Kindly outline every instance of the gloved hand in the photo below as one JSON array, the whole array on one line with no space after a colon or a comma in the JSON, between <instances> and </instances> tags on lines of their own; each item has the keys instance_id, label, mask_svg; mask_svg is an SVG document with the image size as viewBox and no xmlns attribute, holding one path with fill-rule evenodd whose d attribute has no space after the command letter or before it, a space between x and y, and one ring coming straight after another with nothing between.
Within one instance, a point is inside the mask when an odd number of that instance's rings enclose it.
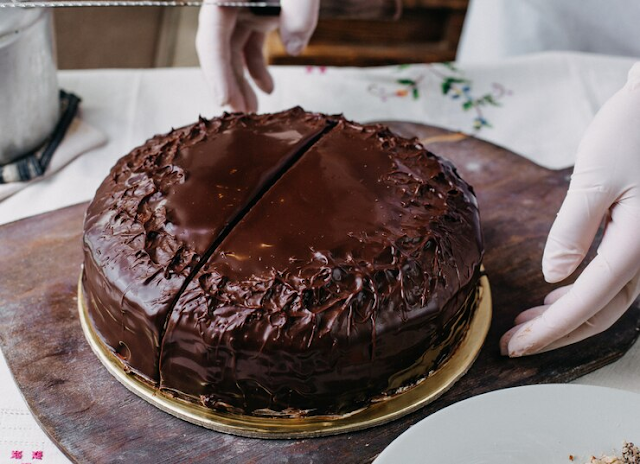
<instances>
[{"instance_id":1,"label":"gloved hand","mask_svg":"<svg viewBox=\"0 0 640 464\"><path fill-rule=\"evenodd\" d=\"M279 26L281 38L288 53L294 55L299 54L307 44L317 24L319 5L319 0L282 0L280 17L257 16L245 8L219 7L212 5L203 5L200 10L199 23L196 39L196 47L202 69L218 103L222 106L227 105L234 111L242 111L253 112L257 110L257 98L245 76L245 68L259 88L267 93L271 93L274 85L273 80L266 66L263 51L266 34Z\"/></svg>"},{"instance_id":2,"label":"gloved hand","mask_svg":"<svg viewBox=\"0 0 640 464\"><path fill-rule=\"evenodd\" d=\"M626 311L640 293L640 63L636 63L630 71L626 85L620 90L601 108L588 129L580 144L569 190L548 237L542 263L543 274L548 283L558 282L568 277L583 260L603 219L606 227L596 256L583 271L574 284L559 288L548 294L543 305L526 310L515 319L516 326L502 336L501 353L514 357L539 353L574 343L606 330Z\"/></svg>"}]
</instances>

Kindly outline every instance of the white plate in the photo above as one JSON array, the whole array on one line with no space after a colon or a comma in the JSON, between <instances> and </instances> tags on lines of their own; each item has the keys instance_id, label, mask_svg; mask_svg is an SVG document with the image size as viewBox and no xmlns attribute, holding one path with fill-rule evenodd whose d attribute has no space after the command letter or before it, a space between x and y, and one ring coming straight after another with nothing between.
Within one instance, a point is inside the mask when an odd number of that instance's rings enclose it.
<instances>
[{"instance_id":1,"label":"white plate","mask_svg":"<svg viewBox=\"0 0 640 464\"><path fill-rule=\"evenodd\" d=\"M593 455L612 454L619 451L624 441L640 443L640 395L610 388L579 385L554 384L511 388L480 395L455 404L433 414L409 429L390 444L376 459L375 464L498 464L583 464ZM574 461L570 460L569 455L574 455Z\"/></svg>"}]
</instances>

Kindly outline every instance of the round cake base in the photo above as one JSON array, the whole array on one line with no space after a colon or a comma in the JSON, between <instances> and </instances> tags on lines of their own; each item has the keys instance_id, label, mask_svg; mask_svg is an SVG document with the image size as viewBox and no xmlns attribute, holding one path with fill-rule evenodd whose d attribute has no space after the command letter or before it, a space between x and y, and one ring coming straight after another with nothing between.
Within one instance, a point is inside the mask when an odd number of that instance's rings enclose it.
<instances>
[{"instance_id":1,"label":"round cake base","mask_svg":"<svg viewBox=\"0 0 640 464\"><path fill-rule=\"evenodd\" d=\"M448 361L433 373L414 386L350 413L338 416L312 416L295 418L285 417L261 417L219 412L169 396L123 370L122 364L101 341L89 322L87 309L80 279L78 287L78 301L80 321L85 336L92 350L110 373L131 392L167 413L186 421L216 431L245 437L271 439L289 439L326 436L356 431L380 425L402 417L432 402L445 392L468 371L479 353L490 327L492 308L489 282L487 276L481 276L477 307L464 340Z\"/></svg>"}]
</instances>

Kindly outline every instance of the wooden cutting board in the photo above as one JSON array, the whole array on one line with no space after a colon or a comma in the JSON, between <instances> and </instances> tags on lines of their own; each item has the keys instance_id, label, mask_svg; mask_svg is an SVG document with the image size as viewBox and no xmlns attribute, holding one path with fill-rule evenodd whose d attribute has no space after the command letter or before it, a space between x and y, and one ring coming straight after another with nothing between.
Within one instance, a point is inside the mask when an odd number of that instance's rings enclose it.
<instances>
[{"instance_id":1,"label":"wooden cutting board","mask_svg":"<svg viewBox=\"0 0 640 464\"><path fill-rule=\"evenodd\" d=\"M491 283L494 303L494 320L486 343L475 365L451 390L433 404L392 423L361 432L325 438L274 441L233 437L194 426L164 413L130 393L105 371L85 341L77 317L76 286L80 269L82 220L86 204L77 205L0 227L0 346L31 411L54 442L75 462L181 463L369 463L395 438L413 424L437 410L468 397L501 388L534 383L567 382L620 358L635 341L640 323L640 308L636 305L608 332L576 345L542 355L521 359L507 359L499 356L498 341L520 310L539 304L552 287L544 282L539 266L547 233L565 194L570 170L552 171L540 167L508 151L482 141L443 130L409 123L391 123L392 128L404 135L416 135L436 153L452 159L465 179L474 186L479 199L486 245L485 267Z\"/></svg>"}]
</instances>

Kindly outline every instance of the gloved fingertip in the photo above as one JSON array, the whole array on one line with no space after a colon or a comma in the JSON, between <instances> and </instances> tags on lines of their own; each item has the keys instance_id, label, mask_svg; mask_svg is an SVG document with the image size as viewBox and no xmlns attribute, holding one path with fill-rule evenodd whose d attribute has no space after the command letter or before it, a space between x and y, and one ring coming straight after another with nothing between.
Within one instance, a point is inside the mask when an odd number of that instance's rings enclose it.
<instances>
[{"instance_id":1,"label":"gloved fingertip","mask_svg":"<svg viewBox=\"0 0 640 464\"><path fill-rule=\"evenodd\" d=\"M272 76L267 72L258 79L253 79L260 90L267 94L271 94L274 89L274 82Z\"/></svg>"},{"instance_id":2,"label":"gloved fingertip","mask_svg":"<svg viewBox=\"0 0 640 464\"><path fill-rule=\"evenodd\" d=\"M542 270L544 278L547 283L556 283L560 282L568 277L573 271L576 267L571 263L565 263L559 264L551 262L546 260L543 261Z\"/></svg>"},{"instance_id":3,"label":"gloved fingertip","mask_svg":"<svg viewBox=\"0 0 640 464\"><path fill-rule=\"evenodd\" d=\"M284 42L285 48L288 54L294 56L298 56L302 51L306 45L305 41L304 41L297 37L293 36L294 37L286 38Z\"/></svg>"},{"instance_id":4,"label":"gloved fingertip","mask_svg":"<svg viewBox=\"0 0 640 464\"><path fill-rule=\"evenodd\" d=\"M512 337L508 344L507 343L506 351L505 355L511 358L516 358L524 356L528 354Z\"/></svg>"},{"instance_id":5,"label":"gloved fingertip","mask_svg":"<svg viewBox=\"0 0 640 464\"><path fill-rule=\"evenodd\" d=\"M522 357L527 356L534 353L529 353L515 349L513 349L509 348L507 356L510 358L518 358Z\"/></svg>"},{"instance_id":6,"label":"gloved fingertip","mask_svg":"<svg viewBox=\"0 0 640 464\"><path fill-rule=\"evenodd\" d=\"M509 342L511 339L513 335L517 330L517 326L510 329L510 330L503 334L503 335L500 339L499 344L500 352L502 356L509 356L509 352L508 348Z\"/></svg>"},{"instance_id":7,"label":"gloved fingertip","mask_svg":"<svg viewBox=\"0 0 640 464\"><path fill-rule=\"evenodd\" d=\"M273 79L270 74L269 76L268 74L268 79L263 83L263 87L262 89L265 93L269 94L273 93L275 87Z\"/></svg>"},{"instance_id":8,"label":"gloved fingertip","mask_svg":"<svg viewBox=\"0 0 640 464\"><path fill-rule=\"evenodd\" d=\"M556 283L561 281L566 278L566 274L558 271L555 267L551 268L545 267L543 265L543 274L544 278L547 283Z\"/></svg>"},{"instance_id":9,"label":"gloved fingertip","mask_svg":"<svg viewBox=\"0 0 640 464\"><path fill-rule=\"evenodd\" d=\"M508 344L500 342L500 354L503 356L508 356Z\"/></svg>"},{"instance_id":10,"label":"gloved fingertip","mask_svg":"<svg viewBox=\"0 0 640 464\"><path fill-rule=\"evenodd\" d=\"M515 326L503 335L500 341L501 353L505 356L512 358L520 357L529 355L535 353L535 346L531 343L531 339L530 335L531 331L530 324L526 323Z\"/></svg>"},{"instance_id":11,"label":"gloved fingertip","mask_svg":"<svg viewBox=\"0 0 640 464\"><path fill-rule=\"evenodd\" d=\"M501 348L501 355L511 358L516 358L524 356L528 354L522 350L517 347L512 346L511 339L507 342ZM513 337L510 338L513 339Z\"/></svg>"},{"instance_id":12,"label":"gloved fingertip","mask_svg":"<svg viewBox=\"0 0 640 464\"><path fill-rule=\"evenodd\" d=\"M529 334L530 328L521 327L511 338L508 345L508 356L511 358L516 358L533 355L539 352L541 348L535 343L533 343Z\"/></svg>"},{"instance_id":13,"label":"gloved fingertip","mask_svg":"<svg viewBox=\"0 0 640 464\"><path fill-rule=\"evenodd\" d=\"M551 283L556 283L561 281L570 276L584 259L584 253L579 250L575 250L569 251L569 248L565 247L560 248L547 246L545 250L542 262L542 271L546 282Z\"/></svg>"}]
</instances>

